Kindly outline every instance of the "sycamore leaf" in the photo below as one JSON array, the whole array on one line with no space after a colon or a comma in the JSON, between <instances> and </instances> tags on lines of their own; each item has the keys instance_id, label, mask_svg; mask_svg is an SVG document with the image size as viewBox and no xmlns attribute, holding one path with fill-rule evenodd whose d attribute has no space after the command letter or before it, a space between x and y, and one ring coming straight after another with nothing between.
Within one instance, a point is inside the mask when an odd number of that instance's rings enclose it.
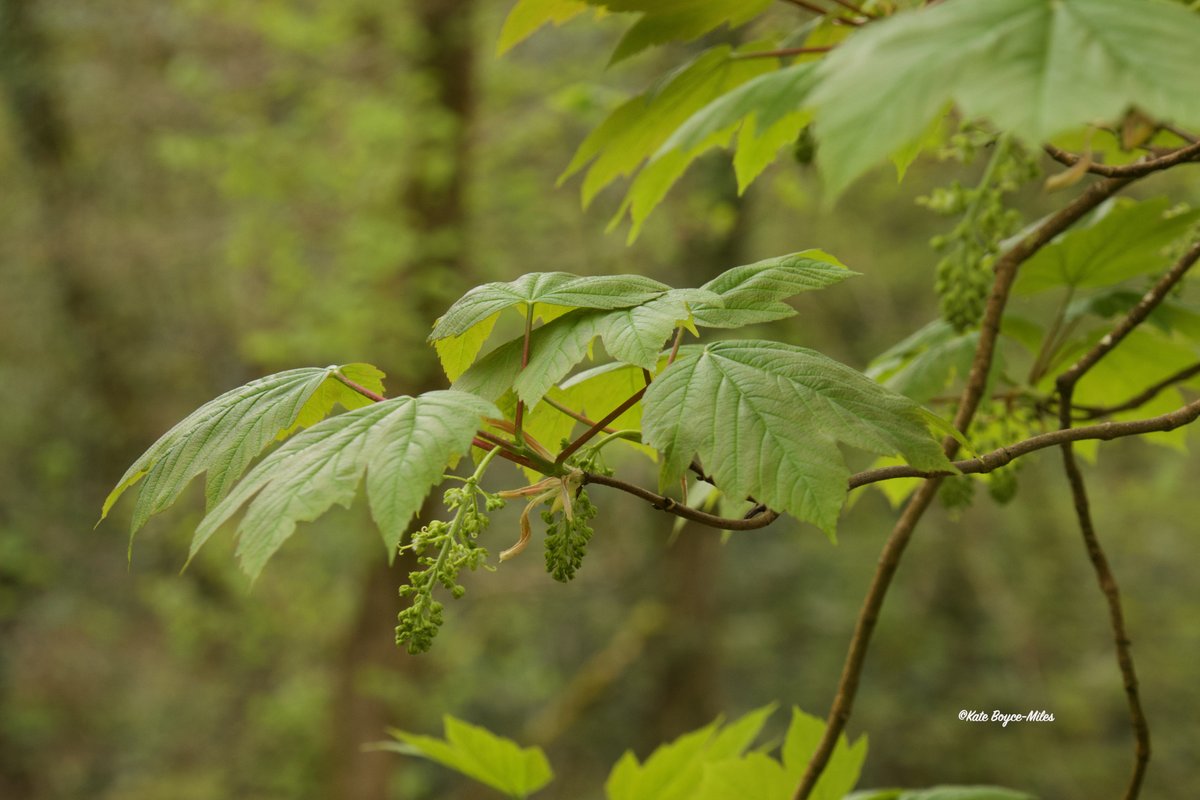
<instances>
[{"instance_id":1,"label":"sycamore leaf","mask_svg":"<svg viewBox=\"0 0 1200 800\"><path fill-rule=\"evenodd\" d=\"M588 206L597 193L620 177L630 175L655 154L676 129L696 112L718 97L755 76L771 71L776 63L771 59L736 59L734 50L727 46L717 46L708 50L673 73L658 86L628 100L617 108L588 135L559 179L560 183L586 167L587 171L581 191L584 206ZM684 163L658 167L657 179L648 181L642 190L648 196L659 192L658 184L669 185L687 166L686 158Z\"/></svg>"},{"instance_id":2,"label":"sycamore leaf","mask_svg":"<svg viewBox=\"0 0 1200 800\"><path fill-rule=\"evenodd\" d=\"M484 728L466 723L446 714L444 720L445 740L394 729L388 732L399 742L382 742L376 748L429 759L482 783L512 798L525 798L547 785L554 776L544 752L538 747L523 748L511 740L492 733Z\"/></svg>"},{"instance_id":3,"label":"sycamore leaf","mask_svg":"<svg viewBox=\"0 0 1200 800\"><path fill-rule=\"evenodd\" d=\"M757 800L790 800L795 789L795 782L776 760L762 753L754 752L740 758L705 764L702 782L693 800L726 800L730 798L753 798Z\"/></svg>"},{"instance_id":4,"label":"sycamore leaf","mask_svg":"<svg viewBox=\"0 0 1200 800\"><path fill-rule=\"evenodd\" d=\"M858 274L845 268L838 260L820 250L808 250L730 269L700 287L721 297L721 306L700 303L693 308L693 317L698 326L716 328L733 328L773 321L793 316L797 312L782 300L799 293L826 287Z\"/></svg>"},{"instance_id":5,"label":"sycamore leaf","mask_svg":"<svg viewBox=\"0 0 1200 800\"><path fill-rule=\"evenodd\" d=\"M576 374L563 383L557 391L562 394L557 398L569 407L577 409L590 419L597 420L605 416L626 398L631 396L645 386L645 378L641 368L617 362L612 362ZM611 422L613 430L641 430L643 405L639 401ZM657 457L656 451L647 445L627 440L620 440L620 444L634 448L654 461ZM534 411L547 407L540 403Z\"/></svg>"},{"instance_id":6,"label":"sycamore leaf","mask_svg":"<svg viewBox=\"0 0 1200 800\"><path fill-rule=\"evenodd\" d=\"M1169 245L1186 234L1200 218L1200 210L1176 211L1166 197L1138 202L1124 199L1107 203L1090 218L1088 225L1074 228L1040 250L1022 266L1013 291L1028 294L1053 288L1067 287L1082 288L1107 286L1136 276L1164 271L1171 261L1166 251Z\"/></svg>"},{"instance_id":7,"label":"sycamore leaf","mask_svg":"<svg viewBox=\"0 0 1200 800\"><path fill-rule=\"evenodd\" d=\"M472 289L455 302L436 323L429 339L433 342L466 333L495 314L513 306L536 303L579 308L612 309L639 305L666 293L671 287L640 275L613 275L582 277L563 272L528 273L511 282L483 284Z\"/></svg>"},{"instance_id":8,"label":"sycamore leaf","mask_svg":"<svg viewBox=\"0 0 1200 800\"><path fill-rule=\"evenodd\" d=\"M318 422L337 401L350 408L366 400L332 377L339 370L375 391L382 391L382 373L369 365L353 364L340 367L294 369L258 379L209 401L168 431L131 465L103 503L101 519L105 518L119 497L130 487L144 479L132 517L131 534L136 532L150 516L169 507L196 475L207 471L206 496L209 507L216 503L251 463L279 434Z\"/></svg>"},{"instance_id":9,"label":"sycamore leaf","mask_svg":"<svg viewBox=\"0 0 1200 800\"><path fill-rule=\"evenodd\" d=\"M832 537L845 496L849 472L837 446L841 443L882 455L900 454L920 469L952 469L929 428L937 419L911 400L891 392L852 369L811 350L775 342L747 340L681 348L678 360L659 375L644 395L643 439L662 453L662 484L674 483L697 455L723 491L737 497L750 495L771 507L815 524Z\"/></svg>"},{"instance_id":10,"label":"sycamore leaf","mask_svg":"<svg viewBox=\"0 0 1200 800\"><path fill-rule=\"evenodd\" d=\"M614 64L653 46L673 41L688 42L726 24L731 30L742 26L763 12L770 4L770 0L587 0L593 5L602 6L613 12L636 12L642 14L619 42L611 58L610 64Z\"/></svg>"},{"instance_id":11,"label":"sycamore leaf","mask_svg":"<svg viewBox=\"0 0 1200 800\"><path fill-rule=\"evenodd\" d=\"M495 349L464 373L454 387L495 400L511 385L525 403L532 405L590 354L593 341L600 338L609 354L620 361L653 370L668 337L680 323L690 320L689 303L700 303L719 309L723 300L713 292L701 289L674 289L642 305L614 310L575 310L535 329L531 334L528 363L522 368L523 337L516 338Z\"/></svg>"},{"instance_id":12,"label":"sycamore leaf","mask_svg":"<svg viewBox=\"0 0 1200 800\"><path fill-rule=\"evenodd\" d=\"M1117 121L1132 104L1151 116L1189 127L1200 123L1200 108L1193 88L1200 84L1200 64L1195 43L1200 40L1200 16L1176 4L1151 0L957 0L899 13L863 27L821 61L811 101L816 110L820 136L817 160L834 197L860 173L918 137L949 101L957 104L967 118L986 118L1033 147L1065 131L1101 120Z\"/></svg>"},{"instance_id":13,"label":"sycamore leaf","mask_svg":"<svg viewBox=\"0 0 1200 800\"><path fill-rule=\"evenodd\" d=\"M513 47L526 39L545 24L561 25L587 10L589 5L582 0L519 0L507 16L502 27L497 45L497 55L502 55Z\"/></svg>"},{"instance_id":14,"label":"sycamore leaf","mask_svg":"<svg viewBox=\"0 0 1200 800\"><path fill-rule=\"evenodd\" d=\"M606 800L693 800L704 776L705 764L735 758L746 750L758 735L767 719L774 712L774 704L751 712L723 727L720 718L701 729L685 734L655 750L642 765L631 752L626 752L613 768L605 785Z\"/></svg>"},{"instance_id":15,"label":"sycamore leaf","mask_svg":"<svg viewBox=\"0 0 1200 800\"><path fill-rule=\"evenodd\" d=\"M291 536L298 522L315 520L336 504L348 508L365 473L371 515L381 530L389 555L394 555L411 517L417 512L430 487L438 482L449 461L467 452L482 416L499 416L497 408L480 398L456 391L435 391L415 397L401 396L334 416L293 437L256 466L200 523L191 546L189 560L223 523L253 498L239 528L238 556L244 571L255 579L268 559Z\"/></svg>"}]
</instances>

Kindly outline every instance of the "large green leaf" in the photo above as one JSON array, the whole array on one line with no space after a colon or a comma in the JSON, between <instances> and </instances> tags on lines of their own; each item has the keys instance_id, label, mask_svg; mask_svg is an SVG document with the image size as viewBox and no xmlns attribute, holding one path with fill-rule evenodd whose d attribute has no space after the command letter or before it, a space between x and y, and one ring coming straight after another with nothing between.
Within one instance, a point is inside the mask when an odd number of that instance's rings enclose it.
<instances>
[{"instance_id":1,"label":"large green leaf","mask_svg":"<svg viewBox=\"0 0 1200 800\"><path fill-rule=\"evenodd\" d=\"M857 274L847 269L833 257L819 250L808 250L730 269L700 287L719 296L721 300L720 305L700 303L692 309L694 321L699 326L715 328L733 328L779 320L795 315L795 309L781 301L799 293L827 287Z\"/></svg>"},{"instance_id":2,"label":"large green leaf","mask_svg":"<svg viewBox=\"0 0 1200 800\"><path fill-rule=\"evenodd\" d=\"M704 777L706 763L724 761L741 755L757 736L774 709L772 705L758 709L723 727L719 719L699 730L688 733L658 748L641 764L631 752L626 752L613 768L605 785L606 800L693 800Z\"/></svg>"},{"instance_id":3,"label":"large green leaf","mask_svg":"<svg viewBox=\"0 0 1200 800\"><path fill-rule=\"evenodd\" d=\"M1200 210L1176 211L1166 197L1139 202L1124 199L1107 203L1092 216L1086 226L1076 227L1041 249L1022 266L1014 291L1027 294L1053 288L1068 287L1082 288L1107 286L1140 275L1158 272L1169 266L1167 247L1189 231L1200 218Z\"/></svg>"},{"instance_id":4,"label":"large green leaf","mask_svg":"<svg viewBox=\"0 0 1200 800\"><path fill-rule=\"evenodd\" d=\"M811 350L775 342L746 340L682 348L678 361L660 374L645 393L642 438L661 452L663 484L676 480L697 455L722 490L733 497L751 495L771 507L813 523L832 536L845 496L849 473L837 445L842 443L882 455L902 454L908 462L922 469L950 469L950 465L928 427L937 419L909 399L890 392L854 370Z\"/></svg>"},{"instance_id":5,"label":"large green leaf","mask_svg":"<svg viewBox=\"0 0 1200 800\"><path fill-rule=\"evenodd\" d=\"M268 559L294 531L297 522L314 520L336 504L349 507L366 472L368 502L389 553L393 555L412 516L417 512L430 487L439 481L448 462L468 451L481 416L499 416L493 404L463 392L435 391L416 397L401 396L332 417L295 436L257 465L200 523L191 546L191 556L248 501L253 499L239 527L238 557L244 570L255 579Z\"/></svg>"},{"instance_id":6,"label":"large green leaf","mask_svg":"<svg viewBox=\"0 0 1200 800\"><path fill-rule=\"evenodd\" d=\"M528 273L511 282L483 284L472 289L455 302L436 323L429 339L435 341L464 334L477 325L484 324L495 314L510 307L535 303L578 308L611 309L640 305L667 292L671 287L640 275L613 275L582 277L563 272Z\"/></svg>"},{"instance_id":7,"label":"large green leaf","mask_svg":"<svg viewBox=\"0 0 1200 800\"><path fill-rule=\"evenodd\" d=\"M105 518L119 497L129 488L144 479L132 517L131 532L136 532L152 515L169 507L193 478L206 471L206 497L210 507L220 499L260 452L279 436L299 427L312 425L328 414L336 403L350 409L371 402L333 377L338 371L373 391L382 392L382 373L369 365L353 364L337 367L294 369L255 380L206 403L168 431L131 465L103 503L101 519Z\"/></svg>"},{"instance_id":8,"label":"large green leaf","mask_svg":"<svg viewBox=\"0 0 1200 800\"><path fill-rule=\"evenodd\" d=\"M1194 90L1200 83L1200 17L1176 4L1149 0L954 0L903 13L865 26L820 63L819 81L809 98L816 109L821 144L816 158L834 195L862 171L918 137L949 100L955 102L968 118L984 117L1033 146L1069 129L1119 117L1133 104L1149 115L1190 127L1200 123L1200 109Z\"/></svg>"},{"instance_id":9,"label":"large green leaf","mask_svg":"<svg viewBox=\"0 0 1200 800\"><path fill-rule=\"evenodd\" d=\"M641 15L619 42L610 61L615 63L634 55L649 47L673 41L690 41L726 24L731 29L745 24L764 11L770 4L770 0L587 0L590 4L604 7L615 12L635 12Z\"/></svg>"},{"instance_id":10,"label":"large green leaf","mask_svg":"<svg viewBox=\"0 0 1200 800\"><path fill-rule=\"evenodd\" d=\"M511 385L523 401L532 405L590 354L593 340L600 338L609 354L620 361L648 369L654 368L666 340L678 324L687 322L691 315L688 304L700 302L719 309L723 300L716 293L697 289L676 289L639 306L612 310L576 310L556 318L531 332L528 363L522 369L523 337L516 338L495 349L464 373L455 384L455 388L495 400Z\"/></svg>"},{"instance_id":11,"label":"large green leaf","mask_svg":"<svg viewBox=\"0 0 1200 800\"><path fill-rule=\"evenodd\" d=\"M512 798L525 798L547 785L553 778L553 773L543 751L538 747L522 748L510 739L498 736L483 728L463 722L447 714L444 718L445 740L394 729L388 732L399 742L383 742L377 748L429 759L459 772Z\"/></svg>"}]
</instances>

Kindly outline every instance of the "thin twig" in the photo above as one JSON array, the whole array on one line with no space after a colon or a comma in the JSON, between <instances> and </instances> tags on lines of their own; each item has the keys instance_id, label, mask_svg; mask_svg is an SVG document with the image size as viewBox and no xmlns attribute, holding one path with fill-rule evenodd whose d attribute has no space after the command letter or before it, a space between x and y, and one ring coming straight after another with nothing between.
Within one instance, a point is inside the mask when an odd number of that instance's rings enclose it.
<instances>
[{"instance_id":1,"label":"thin twig","mask_svg":"<svg viewBox=\"0 0 1200 800\"><path fill-rule=\"evenodd\" d=\"M387 398L355 382L348 378L338 370L334 370L331 375L344 385L361 395L375 402L381 402L386 400Z\"/></svg>"},{"instance_id":2,"label":"thin twig","mask_svg":"<svg viewBox=\"0 0 1200 800\"><path fill-rule=\"evenodd\" d=\"M885 544L874 576L863 602L825 729L792 800L807 800L825 768L850 715L872 633L892 578L914 529L936 494L941 478L934 478L924 483L909 502ZM1051 240L1130 182L1132 178L1103 180L1091 185L1072 202L1052 216L999 258L995 266L996 276L988 299L972 366L953 424L958 431L967 431L984 395L1004 311L1019 266ZM960 446L956 439L948 436L943 445L947 456L952 458Z\"/></svg>"},{"instance_id":3,"label":"thin twig","mask_svg":"<svg viewBox=\"0 0 1200 800\"><path fill-rule=\"evenodd\" d=\"M643 397L647 387L643 387L603 418L569 444L555 459L555 464L561 464L590 439L599 433L605 430L607 426L636 404Z\"/></svg>"},{"instance_id":4,"label":"thin twig","mask_svg":"<svg viewBox=\"0 0 1200 800\"><path fill-rule=\"evenodd\" d=\"M1086 440L1111 440L1149 433L1171 431L1200 419L1200 401L1195 401L1169 413L1144 419L1121 422L1106 422L1088 426L1053 430L997 449L976 457L952 462L955 468L962 474L986 474L1002 467L1021 457L1040 450L1070 442ZM897 465L866 470L852 475L848 482L848 490L879 482L902 478L936 478L955 474L948 471L921 470L907 465Z\"/></svg>"},{"instance_id":5,"label":"thin twig","mask_svg":"<svg viewBox=\"0 0 1200 800\"><path fill-rule=\"evenodd\" d=\"M1164 390L1200 374L1200 362L1181 370L1154 384L1138 394L1123 402L1115 405L1102 407L1092 407L1076 404L1072 407L1078 411L1084 411L1084 419L1093 419L1108 416L1138 408L1152 400Z\"/></svg>"},{"instance_id":6,"label":"thin twig","mask_svg":"<svg viewBox=\"0 0 1200 800\"><path fill-rule=\"evenodd\" d=\"M592 473L584 473L583 483L602 485L618 489L648 502L656 509L717 529L742 531L763 528L775 521L780 515L776 512L768 509L746 518L724 518L701 511L682 504L669 497L658 494L631 483L609 476Z\"/></svg>"},{"instance_id":7,"label":"thin twig","mask_svg":"<svg viewBox=\"0 0 1200 800\"><path fill-rule=\"evenodd\" d=\"M590 427L595 426L597 423L581 413L577 412L545 395L541 400L553 408L570 417ZM608 427L603 427L602 431L606 433L614 433L615 429Z\"/></svg>"},{"instance_id":8,"label":"thin twig","mask_svg":"<svg viewBox=\"0 0 1200 800\"><path fill-rule=\"evenodd\" d=\"M1200 158L1200 142L1194 142L1186 146L1157 157L1138 161L1124 165L1091 164L1087 169L1089 173L1111 178L1123 177L1128 178L1141 177L1173 166ZM1047 143L1043 149L1053 159L1069 167L1073 166L1081 160L1081 156L1061 149Z\"/></svg>"},{"instance_id":9,"label":"thin twig","mask_svg":"<svg viewBox=\"0 0 1200 800\"><path fill-rule=\"evenodd\" d=\"M1182 256L1117 324L1115 327L1056 380L1060 390L1065 386L1072 388L1085 373L1116 346L1135 328L1142 323L1200 258L1200 240L1189 248Z\"/></svg>"},{"instance_id":10,"label":"thin twig","mask_svg":"<svg viewBox=\"0 0 1200 800\"><path fill-rule=\"evenodd\" d=\"M1073 451L1073 443L1067 442L1062 447L1064 469L1070 485L1076 513L1087 553L1108 607L1109 620L1114 640L1118 664L1122 678L1134 736L1134 768L1124 795L1124 800L1137 800L1151 754L1151 747L1149 727L1141 702L1137 678L1121 604L1119 587L1094 527L1084 480ZM1060 428L1069 431L1071 424L1071 399L1075 381L1066 382L1060 380Z\"/></svg>"}]
</instances>

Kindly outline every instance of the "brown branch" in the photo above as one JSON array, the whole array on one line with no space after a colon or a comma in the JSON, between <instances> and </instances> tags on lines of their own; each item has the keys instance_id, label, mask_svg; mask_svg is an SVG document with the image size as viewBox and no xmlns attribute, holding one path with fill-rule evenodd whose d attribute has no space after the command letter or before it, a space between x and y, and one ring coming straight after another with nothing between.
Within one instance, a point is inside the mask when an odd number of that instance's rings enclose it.
<instances>
[{"instance_id":1,"label":"brown branch","mask_svg":"<svg viewBox=\"0 0 1200 800\"><path fill-rule=\"evenodd\" d=\"M1173 166L1200 158L1200 142L1193 143L1160 156L1122 165L1091 164L1086 168L1089 173L1111 178L1130 178L1141 177ZM1063 150L1047 143L1042 149L1052 158L1068 167L1073 166L1083 159L1080 155Z\"/></svg>"},{"instance_id":2,"label":"brown branch","mask_svg":"<svg viewBox=\"0 0 1200 800\"><path fill-rule=\"evenodd\" d=\"M1119 587L1095 530L1092 518L1084 480L1073 451L1073 446L1069 441L1062 445L1064 469L1070 485L1076 513L1087 553L1108 606L1109 622L1113 635L1119 669L1122 677L1134 738L1134 767L1129 783L1123 796L1124 800L1137 800L1151 754L1151 747L1149 727L1141 702L1136 674L1122 608ZM1076 379L1064 380L1069 375L1065 374L1059 380L1061 403L1059 411L1061 429L1071 430L1071 399ZM1191 405L1200 407L1200 402Z\"/></svg>"},{"instance_id":3,"label":"brown branch","mask_svg":"<svg viewBox=\"0 0 1200 800\"><path fill-rule=\"evenodd\" d=\"M627 493L650 503L654 508L712 528L741 531L763 528L775 521L780 516L777 512L767 509L741 519L719 517L679 503L671 498L616 478L594 473L584 473L583 483L607 486Z\"/></svg>"},{"instance_id":4,"label":"brown branch","mask_svg":"<svg viewBox=\"0 0 1200 800\"><path fill-rule=\"evenodd\" d=\"M555 464L561 464L589 440L602 431L610 424L638 402L645 393L646 387L643 387L616 408L573 441L555 458Z\"/></svg>"},{"instance_id":5,"label":"brown branch","mask_svg":"<svg viewBox=\"0 0 1200 800\"><path fill-rule=\"evenodd\" d=\"M825 768L850 715L872 633L892 578L914 529L936 494L941 478L935 477L925 483L909 502L885 544L876 571L861 608L837 690L822 736L792 799L807 800ZM956 430L967 431L983 397L994 354L1002 317L1019 266L1055 237L1134 179L1122 178L1095 182L1069 204L1044 222L998 259L995 265L995 277L985 310L973 363L954 422ZM959 446L958 441L948 436L943 446L948 457L953 457Z\"/></svg>"},{"instance_id":6,"label":"brown branch","mask_svg":"<svg viewBox=\"0 0 1200 800\"><path fill-rule=\"evenodd\" d=\"M1152 400L1164 390L1200 374L1200 362L1181 370L1152 385L1140 393L1121 403L1115 405L1102 407L1074 405L1073 409L1085 412L1085 419L1091 419L1108 416L1138 408Z\"/></svg>"},{"instance_id":7,"label":"brown branch","mask_svg":"<svg viewBox=\"0 0 1200 800\"><path fill-rule=\"evenodd\" d=\"M1171 431L1200 419L1200 401L1195 401L1172 412L1151 418L1122 422L1106 422L1088 426L1053 430L989 452L974 458L954 461L953 465L963 474L986 474L1002 467L1021 457L1040 450L1081 440L1111 440L1149 433ZM852 489L879 482L901 478L937 478L955 474L948 471L934 471L920 470L907 465L897 465L863 471L851 476L847 488Z\"/></svg>"}]
</instances>

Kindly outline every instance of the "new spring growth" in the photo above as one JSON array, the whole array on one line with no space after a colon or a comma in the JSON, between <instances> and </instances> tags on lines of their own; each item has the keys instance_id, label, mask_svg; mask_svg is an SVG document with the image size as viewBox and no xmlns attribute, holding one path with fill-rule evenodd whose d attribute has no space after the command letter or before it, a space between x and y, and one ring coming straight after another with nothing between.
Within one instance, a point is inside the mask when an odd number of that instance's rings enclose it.
<instances>
[{"instance_id":1,"label":"new spring growth","mask_svg":"<svg viewBox=\"0 0 1200 800\"><path fill-rule=\"evenodd\" d=\"M524 551L532 537L530 514L535 508L544 503L551 502L551 514L561 510L568 520L573 520L573 496L582 487L583 473L580 469L572 469L562 476L549 477L529 486L518 489L499 492L499 497L508 499L522 497L531 497L520 517L520 535L518 541L498 555L501 562L514 557Z\"/></svg>"}]
</instances>

